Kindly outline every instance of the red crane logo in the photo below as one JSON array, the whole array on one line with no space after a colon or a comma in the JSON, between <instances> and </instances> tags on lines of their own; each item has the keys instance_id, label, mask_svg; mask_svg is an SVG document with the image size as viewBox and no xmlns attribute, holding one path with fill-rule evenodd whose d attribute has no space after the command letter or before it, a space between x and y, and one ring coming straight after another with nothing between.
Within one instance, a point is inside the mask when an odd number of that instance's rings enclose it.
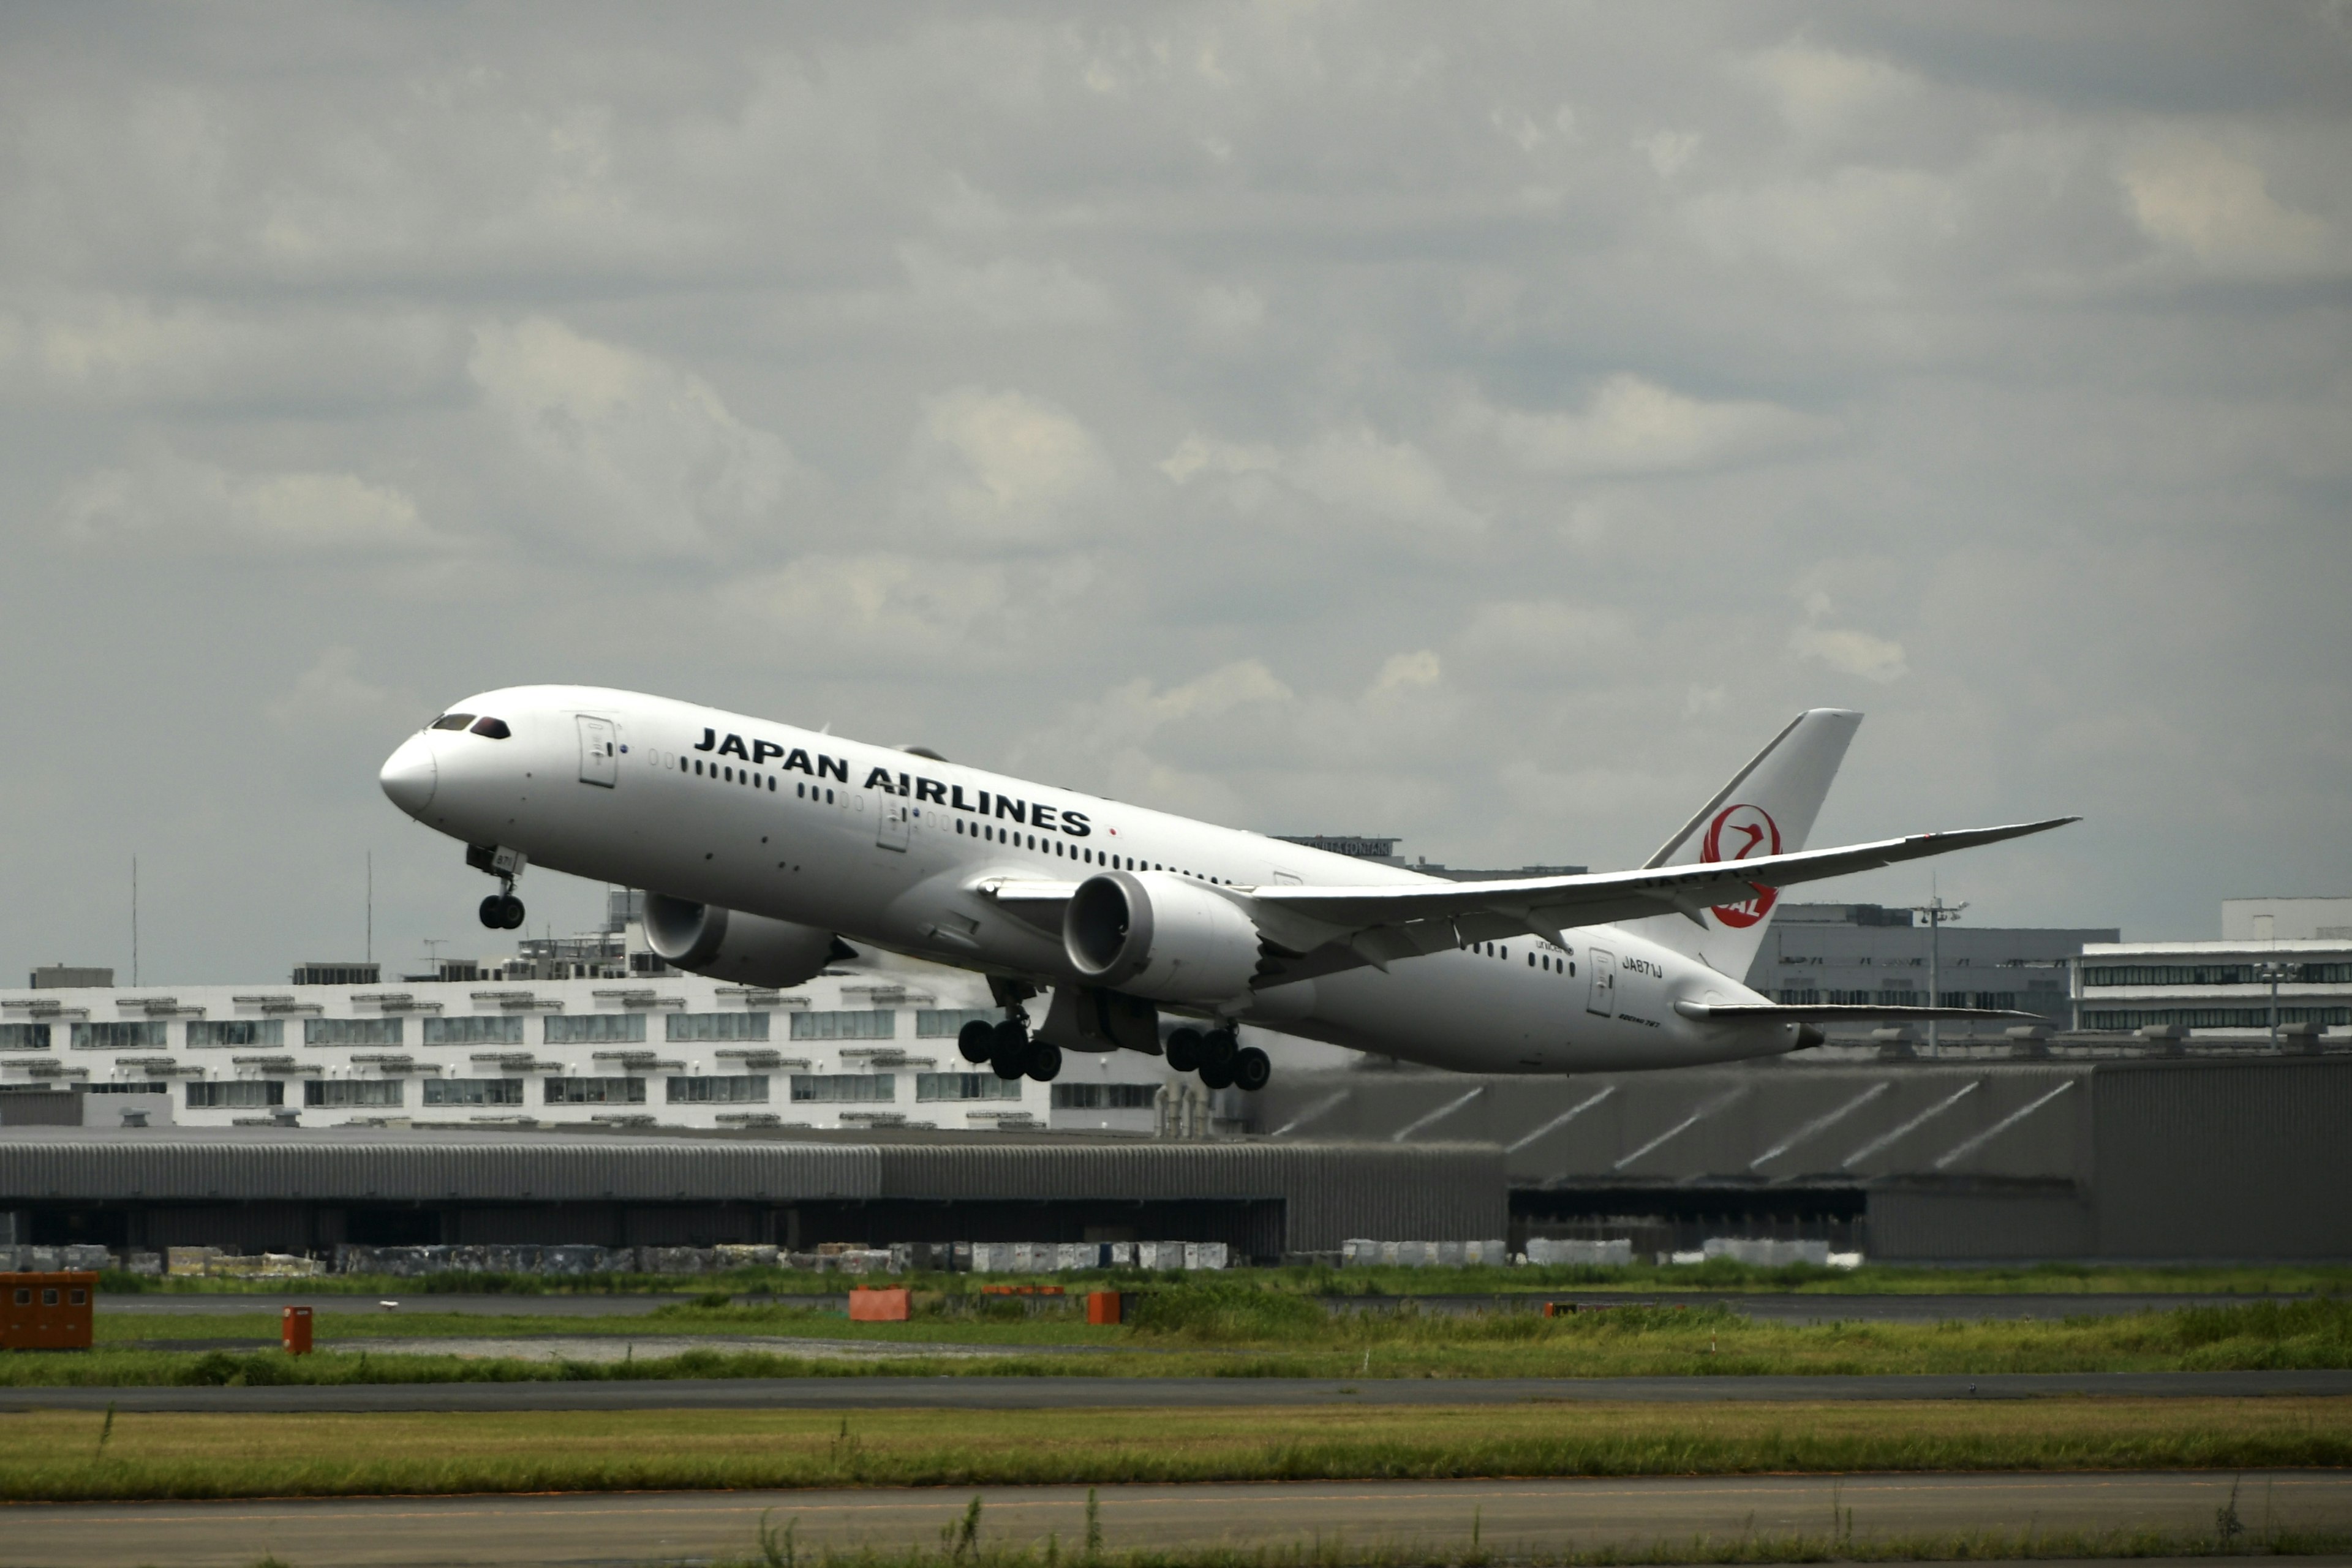
<instances>
[{"instance_id":1,"label":"red crane logo","mask_svg":"<svg viewBox=\"0 0 2352 1568\"><path fill-rule=\"evenodd\" d=\"M1703 842L1702 863L1712 864L1780 854L1782 842L1775 821L1763 808L1744 804L1727 807L1712 818ZM1753 883L1755 897L1741 902L1712 907L1712 913L1727 927L1745 928L1758 923L1769 912L1777 900L1777 890Z\"/></svg>"}]
</instances>

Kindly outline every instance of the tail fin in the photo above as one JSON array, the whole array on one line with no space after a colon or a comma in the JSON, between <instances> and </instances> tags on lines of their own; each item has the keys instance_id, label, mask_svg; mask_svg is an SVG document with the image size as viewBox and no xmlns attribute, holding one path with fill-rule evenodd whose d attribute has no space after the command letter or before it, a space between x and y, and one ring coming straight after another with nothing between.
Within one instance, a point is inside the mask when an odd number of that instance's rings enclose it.
<instances>
[{"instance_id":1,"label":"tail fin","mask_svg":"<svg viewBox=\"0 0 2352 1568\"><path fill-rule=\"evenodd\" d=\"M1676 864L1725 861L1801 850L1863 715L1850 710L1816 708L1799 714L1643 865L1644 869ZM1664 916L1632 923L1644 935L1693 956L1734 980L1743 979L1764 937L1778 894L1768 890L1742 903L1713 907L1698 917Z\"/></svg>"}]
</instances>

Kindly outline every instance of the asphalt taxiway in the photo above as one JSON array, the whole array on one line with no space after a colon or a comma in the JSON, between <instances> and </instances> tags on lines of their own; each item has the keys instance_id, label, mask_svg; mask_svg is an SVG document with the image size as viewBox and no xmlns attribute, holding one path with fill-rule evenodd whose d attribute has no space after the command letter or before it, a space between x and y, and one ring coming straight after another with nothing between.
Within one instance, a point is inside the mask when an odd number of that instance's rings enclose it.
<instances>
[{"instance_id":1,"label":"asphalt taxiway","mask_svg":"<svg viewBox=\"0 0 2352 1568\"><path fill-rule=\"evenodd\" d=\"M509 1411L688 1409L1006 1409L1511 1405L1533 1402L1623 1402L1673 1404L2004 1399L2060 1396L2179 1397L2352 1396L2352 1370L2070 1373L1444 1379L1060 1376L903 1376L863 1369L854 1375L766 1379L700 1379L253 1386L17 1387L0 1389L0 1410L119 1408L123 1411L243 1412Z\"/></svg>"},{"instance_id":2,"label":"asphalt taxiway","mask_svg":"<svg viewBox=\"0 0 2352 1568\"><path fill-rule=\"evenodd\" d=\"M1109 1486L1099 1489L1099 1522L1107 1549L1270 1546L1335 1540L1359 1546L1465 1547L1472 1539L1501 1554L1740 1536L1935 1536L1994 1531L2040 1535L2151 1528L2207 1535L2228 1507L2256 1540L2264 1528L2340 1528L2352 1521L2352 1473L2015 1473ZM688 1562L753 1554L761 1528L792 1529L797 1550L937 1547L976 1493L965 1488L7 1506L0 1510L5 1560L23 1568L99 1568L169 1562L182 1568L243 1568L267 1554L304 1568L392 1568L392 1564L504 1568ZM1051 1535L1067 1553L1085 1541L1087 1488L982 1488L981 1544L1041 1544Z\"/></svg>"}]
</instances>

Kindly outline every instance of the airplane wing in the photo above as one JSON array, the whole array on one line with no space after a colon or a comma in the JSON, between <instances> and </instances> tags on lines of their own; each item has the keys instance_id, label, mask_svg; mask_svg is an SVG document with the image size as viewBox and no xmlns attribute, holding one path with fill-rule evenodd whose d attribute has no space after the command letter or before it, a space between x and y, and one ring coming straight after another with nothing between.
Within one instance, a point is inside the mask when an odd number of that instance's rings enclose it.
<instances>
[{"instance_id":1,"label":"airplane wing","mask_svg":"<svg viewBox=\"0 0 2352 1568\"><path fill-rule=\"evenodd\" d=\"M1074 880L1029 879L992 875L969 886L970 889L999 904L1007 913L1042 929L1059 931L1065 909L1079 884Z\"/></svg>"},{"instance_id":2,"label":"airplane wing","mask_svg":"<svg viewBox=\"0 0 2352 1568\"><path fill-rule=\"evenodd\" d=\"M1832 878L2040 833L2080 819L2071 816L2023 824L1914 836L1864 844L1723 862L1686 864L1621 872L1460 883L1424 881L1341 887L1263 885L1249 890L1248 901L1269 937L1300 954L1334 941L1349 947L1360 961L1375 963L1517 931L1553 941L1562 930L1678 911L1704 926L1703 911L1711 906L1746 901L1760 890ZM1307 977L1294 969L1286 977Z\"/></svg>"}]
</instances>

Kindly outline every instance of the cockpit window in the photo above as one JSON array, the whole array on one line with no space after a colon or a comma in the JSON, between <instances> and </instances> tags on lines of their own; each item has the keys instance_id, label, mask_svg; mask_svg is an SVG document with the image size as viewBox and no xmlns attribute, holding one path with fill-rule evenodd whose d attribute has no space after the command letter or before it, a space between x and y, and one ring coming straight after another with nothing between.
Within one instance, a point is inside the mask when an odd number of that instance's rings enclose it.
<instances>
[{"instance_id":1,"label":"cockpit window","mask_svg":"<svg viewBox=\"0 0 2352 1568\"><path fill-rule=\"evenodd\" d=\"M438 731L463 731L474 722L474 715L452 712L445 714L434 721L428 728Z\"/></svg>"},{"instance_id":2,"label":"cockpit window","mask_svg":"<svg viewBox=\"0 0 2352 1568\"><path fill-rule=\"evenodd\" d=\"M500 740L509 738L511 734L509 727L499 718L486 716L479 719L471 727L471 732L488 738Z\"/></svg>"}]
</instances>

